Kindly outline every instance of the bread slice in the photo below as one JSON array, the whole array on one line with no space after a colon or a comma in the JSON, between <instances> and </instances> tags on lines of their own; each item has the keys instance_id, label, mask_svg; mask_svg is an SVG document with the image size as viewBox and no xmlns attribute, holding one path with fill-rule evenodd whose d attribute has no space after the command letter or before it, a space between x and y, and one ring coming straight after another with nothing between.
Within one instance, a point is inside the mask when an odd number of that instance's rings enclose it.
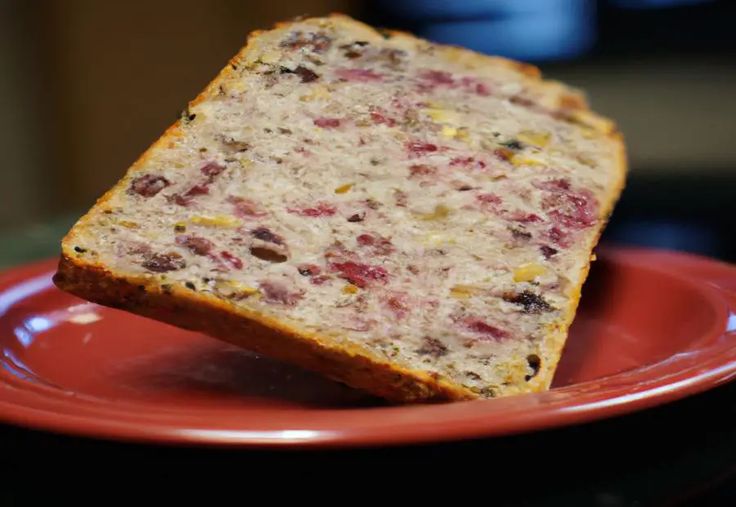
<instances>
[{"instance_id":1,"label":"bread slice","mask_svg":"<svg viewBox=\"0 0 736 507\"><path fill-rule=\"evenodd\" d=\"M379 31L340 14L289 22L251 36L247 44L165 132L73 228L64 240L56 285L84 299L193 330L315 371L390 400L401 402L488 398L549 389L573 319L594 247L624 185L626 166L624 145L612 122L589 111L582 93L559 83L542 80L536 67L422 40L404 33Z\"/></svg>"}]
</instances>

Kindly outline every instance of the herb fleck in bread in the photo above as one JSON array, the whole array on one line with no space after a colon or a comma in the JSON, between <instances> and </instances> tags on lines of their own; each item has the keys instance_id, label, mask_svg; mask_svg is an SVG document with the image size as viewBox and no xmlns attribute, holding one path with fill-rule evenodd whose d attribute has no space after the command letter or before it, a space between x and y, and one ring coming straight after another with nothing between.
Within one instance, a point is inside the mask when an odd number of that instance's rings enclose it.
<instances>
[{"instance_id":1,"label":"herb fleck in bread","mask_svg":"<svg viewBox=\"0 0 736 507\"><path fill-rule=\"evenodd\" d=\"M180 117L66 236L55 284L85 299L204 333L313 370L388 399L401 402L485 398L549 389L575 311L596 243L625 183L626 163L623 141L611 122L590 111L580 93L562 84L542 80L534 67L457 48L433 44L403 33L381 33L342 15L290 22L256 34Z\"/></svg>"}]
</instances>

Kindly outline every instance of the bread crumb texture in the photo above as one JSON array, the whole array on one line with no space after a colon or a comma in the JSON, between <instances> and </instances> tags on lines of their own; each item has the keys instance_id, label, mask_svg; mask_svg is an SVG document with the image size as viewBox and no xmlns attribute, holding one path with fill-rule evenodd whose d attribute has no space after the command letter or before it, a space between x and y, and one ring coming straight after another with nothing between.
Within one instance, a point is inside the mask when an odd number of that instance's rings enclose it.
<instances>
[{"instance_id":1,"label":"bread crumb texture","mask_svg":"<svg viewBox=\"0 0 736 507\"><path fill-rule=\"evenodd\" d=\"M278 321L298 335L326 347L352 351L343 358L347 370L355 354L430 386L440 380L466 397L492 397L548 389L575 311L594 245L621 190L625 171L622 143L611 122L588 111L581 93L559 84L541 80L532 67L431 43L403 34L383 34L341 15L286 23L257 34L183 114L181 119L73 229L63 244L66 262L154 288L163 286L176 297L200 298L203 305L218 300L244 319ZM355 385L386 396L386 379L370 381L370 365ZM77 292L93 300L92 290L76 287ZM290 347L286 336L277 347Z\"/></svg>"}]
</instances>

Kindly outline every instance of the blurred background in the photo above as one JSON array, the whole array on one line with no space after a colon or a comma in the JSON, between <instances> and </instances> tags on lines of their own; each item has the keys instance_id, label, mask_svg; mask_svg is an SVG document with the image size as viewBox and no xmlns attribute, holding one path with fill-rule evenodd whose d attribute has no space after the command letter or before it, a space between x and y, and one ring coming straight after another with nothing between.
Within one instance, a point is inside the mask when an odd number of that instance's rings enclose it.
<instances>
[{"instance_id":1,"label":"blurred background","mask_svg":"<svg viewBox=\"0 0 736 507\"><path fill-rule=\"evenodd\" d=\"M628 186L603 241L685 250L736 262L736 236L733 232L736 189L736 2L711 0L275 0L266 2L241 0L0 0L0 226L0 267L57 254L59 235L121 176L130 163L176 118L180 111L243 44L249 31L286 18L340 11L377 25L412 31L438 42L464 45L483 52L516 58L539 65L546 75L585 89L594 108L616 120L627 139L631 168Z\"/></svg>"}]
</instances>

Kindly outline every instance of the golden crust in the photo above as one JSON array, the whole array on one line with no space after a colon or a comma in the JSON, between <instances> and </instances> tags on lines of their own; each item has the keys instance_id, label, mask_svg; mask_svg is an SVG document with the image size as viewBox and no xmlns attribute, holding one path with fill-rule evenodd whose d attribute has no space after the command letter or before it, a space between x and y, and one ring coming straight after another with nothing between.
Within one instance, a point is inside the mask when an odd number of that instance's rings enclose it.
<instances>
[{"instance_id":1,"label":"golden crust","mask_svg":"<svg viewBox=\"0 0 736 507\"><path fill-rule=\"evenodd\" d=\"M125 176L98 200L93 208L75 225L62 242L62 254L54 281L59 288L98 304L124 310L184 328L198 331L245 348L313 370L351 386L397 402L430 402L478 398L476 393L441 376L403 368L354 344L348 345L331 337L306 332L262 314L230 304L215 297L173 287L165 292L153 278L119 276L102 266L76 256L73 250L75 237L96 212L104 208L116 192L121 192L133 173L141 167L157 148L162 147L182 134L180 118L132 164ZM627 169L624 143L612 122L593 113L581 93L560 83L542 80L540 70L533 66L503 58L483 55L463 48L442 46L446 59L467 61L479 66L501 66L517 72L530 86L537 87L551 97L560 109L573 112L576 121L617 145L618 181L609 191L602 203L599 219L605 222L623 188ZM565 342L567 331L575 315L583 283L591 264L586 261L576 286L570 289L571 302L564 317L553 325L545 342L545 360L539 374L527 384L528 391L540 391L549 388ZM247 43L188 106L194 106L209 96L257 51L260 37L272 37L292 26L296 21L278 23L271 31L255 31L249 35ZM309 18L299 21L320 24L333 22L378 39L384 36L371 27L341 14L332 14L325 18ZM388 35L415 43L428 43L405 32L387 31ZM597 236L589 246L594 248L603 229L601 225Z\"/></svg>"}]
</instances>

